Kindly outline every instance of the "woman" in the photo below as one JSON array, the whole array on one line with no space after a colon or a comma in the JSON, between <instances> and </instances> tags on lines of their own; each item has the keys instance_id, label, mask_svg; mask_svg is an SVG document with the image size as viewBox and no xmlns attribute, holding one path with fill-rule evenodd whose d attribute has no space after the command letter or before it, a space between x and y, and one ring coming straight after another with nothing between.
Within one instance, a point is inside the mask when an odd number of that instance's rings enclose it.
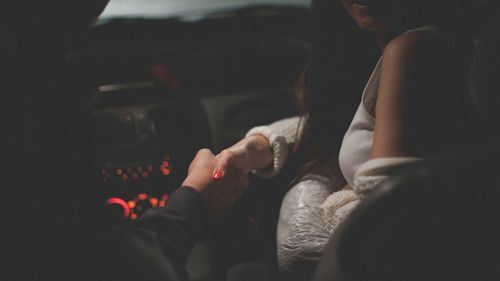
<instances>
[{"instance_id":1,"label":"woman","mask_svg":"<svg viewBox=\"0 0 500 281\"><path fill-rule=\"evenodd\" d=\"M314 89L324 81L316 81L297 92L297 99L302 107L301 118L283 120L269 126L252 129L244 140L225 150L218 157L220 170L240 169L247 173L252 171L263 176L272 176L279 172L287 158L289 147L295 147L292 159L301 164L291 192L284 199L278 231L278 256L282 269L305 273L308 267L300 267L300 261L314 260L318 256L310 254L321 252L324 243L347 214L356 206L358 199L384 179L392 166L419 159L447 150L472 144L477 137L473 130L475 115L466 93L465 79L468 59L477 26L474 17L479 0L388 0L371 1L351 0L331 0L327 1L314 1L315 5L329 5L338 16L341 7L352 18L359 28L372 34L382 54L364 90L360 105L347 131L339 132L344 124L342 118L330 119L330 123L322 122L321 117L336 115L336 98L331 92L332 102L325 104ZM304 185L309 186L309 191L320 190L305 202L296 203L304 198ZM347 76L340 71L332 74L336 82ZM348 45L345 49L336 47L335 52L350 50L359 46ZM365 54L353 52L356 59ZM345 136L340 142L339 136Z\"/></svg>"}]
</instances>

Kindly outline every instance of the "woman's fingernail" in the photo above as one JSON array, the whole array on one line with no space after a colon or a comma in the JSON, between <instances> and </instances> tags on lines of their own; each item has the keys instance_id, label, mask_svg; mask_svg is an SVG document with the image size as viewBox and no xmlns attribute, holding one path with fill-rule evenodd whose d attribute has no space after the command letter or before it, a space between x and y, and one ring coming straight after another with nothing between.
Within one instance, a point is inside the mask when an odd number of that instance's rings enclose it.
<instances>
[{"instance_id":1,"label":"woman's fingernail","mask_svg":"<svg viewBox=\"0 0 500 281\"><path fill-rule=\"evenodd\" d=\"M223 175L223 170L219 170L215 171L213 175L213 179L218 180L222 179Z\"/></svg>"}]
</instances>

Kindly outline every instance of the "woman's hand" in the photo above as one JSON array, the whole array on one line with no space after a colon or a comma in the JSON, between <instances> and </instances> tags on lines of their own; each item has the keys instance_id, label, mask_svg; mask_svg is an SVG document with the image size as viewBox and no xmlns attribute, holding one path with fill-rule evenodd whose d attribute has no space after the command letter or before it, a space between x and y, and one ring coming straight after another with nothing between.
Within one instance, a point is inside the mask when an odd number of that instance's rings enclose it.
<instances>
[{"instance_id":1,"label":"woman's hand","mask_svg":"<svg viewBox=\"0 0 500 281\"><path fill-rule=\"evenodd\" d=\"M234 145L224 150L216 156L217 163L214 178L219 179L225 178L225 174L231 171L237 171L238 174L247 175L253 170L267 169L272 164L273 158L273 153L270 145L267 139L261 135L253 135L243 139Z\"/></svg>"},{"instance_id":2,"label":"woman's hand","mask_svg":"<svg viewBox=\"0 0 500 281\"><path fill-rule=\"evenodd\" d=\"M223 179L228 172L232 171L236 171L241 174L246 176L250 172L252 168L252 164L250 160L249 152L244 149L240 148L229 148L224 150L215 157L216 161L216 165L215 169L214 178L218 180Z\"/></svg>"}]
</instances>

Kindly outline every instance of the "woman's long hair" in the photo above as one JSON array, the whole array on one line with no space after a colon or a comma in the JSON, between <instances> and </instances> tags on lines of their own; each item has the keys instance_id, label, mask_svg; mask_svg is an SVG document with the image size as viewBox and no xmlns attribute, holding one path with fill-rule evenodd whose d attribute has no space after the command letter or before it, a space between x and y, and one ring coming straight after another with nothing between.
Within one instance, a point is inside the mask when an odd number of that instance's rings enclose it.
<instances>
[{"instance_id":1,"label":"woman's long hair","mask_svg":"<svg viewBox=\"0 0 500 281\"><path fill-rule=\"evenodd\" d=\"M375 63L379 53L378 49L370 34L361 31L339 2L335 0L313 0L312 6L313 20L313 48L306 64L296 84L294 91L295 101L301 117L302 132L298 132L293 152L292 169L296 173L295 182L317 166L323 164L338 155L343 136L349 125L360 101L363 88Z\"/></svg>"}]
</instances>

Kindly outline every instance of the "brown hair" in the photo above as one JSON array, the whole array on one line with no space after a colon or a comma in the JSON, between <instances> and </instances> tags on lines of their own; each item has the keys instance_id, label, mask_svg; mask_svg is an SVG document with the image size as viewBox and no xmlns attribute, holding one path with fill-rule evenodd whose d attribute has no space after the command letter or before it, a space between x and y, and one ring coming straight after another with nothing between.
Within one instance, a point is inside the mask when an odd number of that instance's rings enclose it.
<instances>
[{"instance_id":1,"label":"brown hair","mask_svg":"<svg viewBox=\"0 0 500 281\"><path fill-rule=\"evenodd\" d=\"M343 136L349 125L360 99L364 85L379 54L375 41L371 39L369 34L360 30L338 1L328 0L313 0L312 12L313 16L313 49L293 91L296 104L301 116L302 132L297 132L295 145L293 152L292 168L296 173L295 182L317 166L325 163L338 154Z\"/></svg>"}]
</instances>

